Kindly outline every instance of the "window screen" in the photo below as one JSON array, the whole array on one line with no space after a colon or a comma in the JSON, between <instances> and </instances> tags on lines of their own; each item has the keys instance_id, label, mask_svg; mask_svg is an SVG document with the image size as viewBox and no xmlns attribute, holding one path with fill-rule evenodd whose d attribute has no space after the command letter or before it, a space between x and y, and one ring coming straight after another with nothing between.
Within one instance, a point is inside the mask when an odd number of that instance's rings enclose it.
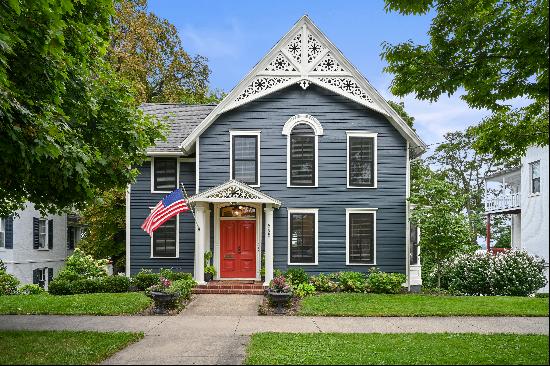
<instances>
[{"instance_id":1,"label":"window screen","mask_svg":"<svg viewBox=\"0 0 550 366\"><path fill-rule=\"evenodd\" d=\"M177 185L177 158L154 158L154 191L171 191L175 189Z\"/></svg>"},{"instance_id":2,"label":"window screen","mask_svg":"<svg viewBox=\"0 0 550 366\"><path fill-rule=\"evenodd\" d=\"M315 234L315 213L290 213L290 263L315 263Z\"/></svg>"},{"instance_id":3,"label":"window screen","mask_svg":"<svg viewBox=\"0 0 550 366\"><path fill-rule=\"evenodd\" d=\"M257 136L237 136L233 136L232 157L232 162L233 166L232 169L233 179L249 184L256 185L258 184L258 167L257 160L258 156L257 147L258 145Z\"/></svg>"},{"instance_id":4,"label":"window screen","mask_svg":"<svg viewBox=\"0 0 550 366\"><path fill-rule=\"evenodd\" d=\"M290 185L297 186L315 186L315 137L313 129L306 124L301 123L295 126L290 135Z\"/></svg>"},{"instance_id":5,"label":"window screen","mask_svg":"<svg viewBox=\"0 0 550 366\"><path fill-rule=\"evenodd\" d=\"M349 264L370 264L374 263L374 213L349 213Z\"/></svg>"},{"instance_id":6,"label":"window screen","mask_svg":"<svg viewBox=\"0 0 550 366\"><path fill-rule=\"evenodd\" d=\"M349 159L349 185L356 187L374 187L374 137L366 137L350 136L349 139L348 153Z\"/></svg>"},{"instance_id":7,"label":"window screen","mask_svg":"<svg viewBox=\"0 0 550 366\"><path fill-rule=\"evenodd\" d=\"M153 257L176 257L176 226L178 216L175 216L167 221L156 230L153 234Z\"/></svg>"}]
</instances>

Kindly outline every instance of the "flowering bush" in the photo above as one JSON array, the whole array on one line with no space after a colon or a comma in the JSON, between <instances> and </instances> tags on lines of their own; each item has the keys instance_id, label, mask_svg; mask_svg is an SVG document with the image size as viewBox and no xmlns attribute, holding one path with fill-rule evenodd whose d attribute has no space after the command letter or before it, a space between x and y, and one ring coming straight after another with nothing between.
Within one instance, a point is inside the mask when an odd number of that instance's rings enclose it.
<instances>
[{"instance_id":1,"label":"flowering bush","mask_svg":"<svg viewBox=\"0 0 550 366\"><path fill-rule=\"evenodd\" d=\"M454 293L469 295L494 295L527 296L534 293L546 284L546 278L544 274L544 260L530 255L524 251L513 250L495 255L485 253L462 254L447 261L444 266L443 279L444 288Z\"/></svg>"},{"instance_id":2,"label":"flowering bush","mask_svg":"<svg viewBox=\"0 0 550 366\"><path fill-rule=\"evenodd\" d=\"M46 293L46 292L43 288L36 284L26 284L19 287L18 292L21 295L37 295Z\"/></svg>"},{"instance_id":3,"label":"flowering bush","mask_svg":"<svg viewBox=\"0 0 550 366\"><path fill-rule=\"evenodd\" d=\"M286 271L284 275L288 283L294 286L296 286L300 284L307 284L309 281L309 277L303 268L291 268Z\"/></svg>"},{"instance_id":4,"label":"flowering bush","mask_svg":"<svg viewBox=\"0 0 550 366\"><path fill-rule=\"evenodd\" d=\"M169 280L163 277L160 277L159 282L159 283L153 285L147 289L147 293L149 294L152 292L168 292L168 290L172 284L172 281Z\"/></svg>"},{"instance_id":5,"label":"flowering bush","mask_svg":"<svg viewBox=\"0 0 550 366\"><path fill-rule=\"evenodd\" d=\"M292 289L290 285L287 281L285 277L281 275L274 278L270 283L269 290L270 292L279 293L287 293L292 292Z\"/></svg>"},{"instance_id":6,"label":"flowering bush","mask_svg":"<svg viewBox=\"0 0 550 366\"><path fill-rule=\"evenodd\" d=\"M315 286L309 283L302 283L298 285L293 287L293 291L296 296L301 298L315 294L316 290Z\"/></svg>"},{"instance_id":7,"label":"flowering bush","mask_svg":"<svg viewBox=\"0 0 550 366\"><path fill-rule=\"evenodd\" d=\"M67 258L65 266L57 275L55 279L71 281L82 279L91 279L109 276L105 268L109 261L106 259L95 260L91 255L86 255L83 251L78 248L76 248L71 256Z\"/></svg>"},{"instance_id":8,"label":"flowering bush","mask_svg":"<svg viewBox=\"0 0 550 366\"><path fill-rule=\"evenodd\" d=\"M347 271L345 272L341 272L337 274L337 278L339 282L339 287L341 291L348 292L365 292L366 288L366 282L364 273Z\"/></svg>"},{"instance_id":9,"label":"flowering bush","mask_svg":"<svg viewBox=\"0 0 550 366\"><path fill-rule=\"evenodd\" d=\"M376 293L395 294L399 293L402 289L402 284L406 281L406 277L404 274L396 273L389 273L381 272L376 268L371 268L369 272L368 276L366 280L366 288L368 292Z\"/></svg>"},{"instance_id":10,"label":"flowering bush","mask_svg":"<svg viewBox=\"0 0 550 366\"><path fill-rule=\"evenodd\" d=\"M7 273L4 271L0 271L0 296L5 295L16 295L18 292L17 288L20 283L20 282L17 278L12 275Z\"/></svg>"},{"instance_id":11,"label":"flowering bush","mask_svg":"<svg viewBox=\"0 0 550 366\"><path fill-rule=\"evenodd\" d=\"M191 278L189 279L181 279L173 281L170 286L166 291L168 293L175 294L182 299L189 299L192 293L192 289L198 284Z\"/></svg>"},{"instance_id":12,"label":"flowering bush","mask_svg":"<svg viewBox=\"0 0 550 366\"><path fill-rule=\"evenodd\" d=\"M316 276L312 276L310 279L310 283L315 287L317 291L324 292L332 292L336 291L337 287L337 284L333 281L331 276L322 273Z\"/></svg>"}]
</instances>

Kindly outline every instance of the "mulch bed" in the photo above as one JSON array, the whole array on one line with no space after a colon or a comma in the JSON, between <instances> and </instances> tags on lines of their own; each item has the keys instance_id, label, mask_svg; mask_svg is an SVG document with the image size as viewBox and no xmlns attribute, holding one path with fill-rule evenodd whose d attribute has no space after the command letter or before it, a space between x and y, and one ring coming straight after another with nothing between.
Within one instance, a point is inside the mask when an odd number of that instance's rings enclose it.
<instances>
[{"instance_id":1,"label":"mulch bed","mask_svg":"<svg viewBox=\"0 0 550 366\"><path fill-rule=\"evenodd\" d=\"M297 315L300 304L300 299L294 296L289 303L286 308L286 314L276 314L275 312L276 306L272 306L268 298L265 296L263 300L259 307L258 311L259 315L276 316L288 316Z\"/></svg>"}]
</instances>

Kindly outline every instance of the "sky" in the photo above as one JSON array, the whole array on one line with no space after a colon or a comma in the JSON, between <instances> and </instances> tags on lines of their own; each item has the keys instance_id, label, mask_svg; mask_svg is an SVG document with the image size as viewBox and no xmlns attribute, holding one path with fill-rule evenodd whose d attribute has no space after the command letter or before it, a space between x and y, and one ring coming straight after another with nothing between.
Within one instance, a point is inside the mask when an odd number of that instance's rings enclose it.
<instances>
[{"instance_id":1,"label":"sky","mask_svg":"<svg viewBox=\"0 0 550 366\"><path fill-rule=\"evenodd\" d=\"M331 0L257 1L246 0L218 1L149 0L149 10L175 25L179 32L185 50L192 55L198 54L208 58L208 64L212 72L210 79L211 88L229 92L303 15L307 14L320 29L383 96L391 100L404 102L407 112L415 118L415 128L422 139L429 145L442 141L444 133L463 129L478 122L490 113L484 110L471 109L457 95L443 96L435 103L416 100L412 94L399 99L389 92L392 76L382 71L386 63L380 57L383 42L394 44L411 40L417 43L427 43L427 33L433 15L417 16L406 16L385 12L383 0Z\"/></svg>"}]
</instances>

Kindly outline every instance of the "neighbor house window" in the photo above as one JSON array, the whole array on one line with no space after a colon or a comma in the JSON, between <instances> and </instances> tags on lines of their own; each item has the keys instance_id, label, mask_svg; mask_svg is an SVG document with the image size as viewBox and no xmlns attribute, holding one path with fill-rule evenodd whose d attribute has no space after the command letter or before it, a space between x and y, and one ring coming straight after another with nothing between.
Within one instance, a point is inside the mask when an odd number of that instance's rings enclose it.
<instances>
[{"instance_id":1,"label":"neighbor house window","mask_svg":"<svg viewBox=\"0 0 550 366\"><path fill-rule=\"evenodd\" d=\"M76 226L68 226L67 229L67 249L71 250L75 248L80 240L81 236L81 232L80 227Z\"/></svg>"},{"instance_id":2,"label":"neighbor house window","mask_svg":"<svg viewBox=\"0 0 550 366\"><path fill-rule=\"evenodd\" d=\"M1 217L0 218L0 248L5 248L5 241L6 223L6 219Z\"/></svg>"},{"instance_id":3,"label":"neighbor house window","mask_svg":"<svg viewBox=\"0 0 550 366\"><path fill-rule=\"evenodd\" d=\"M260 156L260 131L231 131L231 167L231 178L244 183L254 186L259 186L260 182L259 174L260 170L259 158Z\"/></svg>"},{"instance_id":4,"label":"neighbor house window","mask_svg":"<svg viewBox=\"0 0 550 366\"><path fill-rule=\"evenodd\" d=\"M376 232L376 209L346 209L347 220L346 221L347 231L346 235L347 257L347 265L358 265L375 264Z\"/></svg>"},{"instance_id":5,"label":"neighbor house window","mask_svg":"<svg viewBox=\"0 0 550 366\"><path fill-rule=\"evenodd\" d=\"M153 232L152 239L152 257L177 257L177 251L178 247L177 242L178 238L177 231L178 225L179 215L178 215L170 219L160 226L157 230Z\"/></svg>"},{"instance_id":6,"label":"neighbor house window","mask_svg":"<svg viewBox=\"0 0 550 366\"><path fill-rule=\"evenodd\" d=\"M317 252L318 240L317 236L318 230L317 217L318 213L318 209L288 209L288 238L289 242L288 255L288 265L298 264L305 265L313 265L317 264Z\"/></svg>"},{"instance_id":7,"label":"neighbor house window","mask_svg":"<svg viewBox=\"0 0 550 366\"><path fill-rule=\"evenodd\" d=\"M47 220L45 219L39 219L38 234L38 243L39 243L38 247L41 249L46 248L47 244Z\"/></svg>"},{"instance_id":8,"label":"neighbor house window","mask_svg":"<svg viewBox=\"0 0 550 366\"><path fill-rule=\"evenodd\" d=\"M410 265L417 265L418 263L419 240L419 236L418 235L419 229L415 224L411 223L410 224Z\"/></svg>"},{"instance_id":9,"label":"neighbor house window","mask_svg":"<svg viewBox=\"0 0 550 366\"><path fill-rule=\"evenodd\" d=\"M177 188L178 182L178 158L168 158L152 157L152 184L154 192L170 192Z\"/></svg>"},{"instance_id":10,"label":"neighbor house window","mask_svg":"<svg viewBox=\"0 0 550 366\"><path fill-rule=\"evenodd\" d=\"M357 132L347 132L347 156L348 180L347 184L349 188L375 188L377 184L377 134L373 133Z\"/></svg>"},{"instance_id":11,"label":"neighbor house window","mask_svg":"<svg viewBox=\"0 0 550 366\"><path fill-rule=\"evenodd\" d=\"M540 193L540 161L541 160L530 163L531 193L533 194Z\"/></svg>"}]
</instances>

